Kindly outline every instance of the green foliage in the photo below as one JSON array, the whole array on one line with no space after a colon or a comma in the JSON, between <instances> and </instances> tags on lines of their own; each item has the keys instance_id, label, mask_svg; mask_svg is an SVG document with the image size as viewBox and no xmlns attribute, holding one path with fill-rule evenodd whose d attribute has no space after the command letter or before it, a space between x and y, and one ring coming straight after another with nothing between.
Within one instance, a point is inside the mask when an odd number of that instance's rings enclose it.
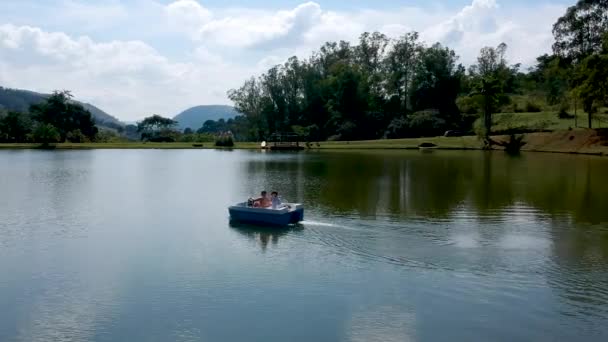
<instances>
[{"instance_id":1,"label":"green foliage","mask_svg":"<svg viewBox=\"0 0 608 342\"><path fill-rule=\"evenodd\" d=\"M4 108L8 111L12 111L26 113L30 110L30 106L32 105L44 103L52 95L38 93L26 90L12 89L0 87L0 108ZM98 127L118 128L123 126L116 118L104 112L98 108L89 104L83 103L76 101L70 101L74 103L82 105L84 109L88 110L93 116L95 123Z\"/></svg>"},{"instance_id":2,"label":"green foliage","mask_svg":"<svg viewBox=\"0 0 608 342\"><path fill-rule=\"evenodd\" d=\"M592 114L596 113L597 107L608 102L608 50L605 54L595 54L590 56L583 60L579 67L577 74L575 78L576 90L582 100L583 108L587 113ZM590 129L592 126L592 117L590 114L588 122Z\"/></svg>"},{"instance_id":3,"label":"green foliage","mask_svg":"<svg viewBox=\"0 0 608 342\"><path fill-rule=\"evenodd\" d=\"M456 99L456 103L461 113L466 114L475 115L480 113L482 109L481 107L482 99L478 96L470 96L462 96Z\"/></svg>"},{"instance_id":4,"label":"green foliage","mask_svg":"<svg viewBox=\"0 0 608 342\"><path fill-rule=\"evenodd\" d=\"M27 135L31 132L31 128L32 124L30 118L26 114L14 112L9 112L0 118L0 142L23 142L27 141Z\"/></svg>"},{"instance_id":5,"label":"green foliage","mask_svg":"<svg viewBox=\"0 0 608 342\"><path fill-rule=\"evenodd\" d=\"M91 141L94 138L98 131L94 121L90 112L81 105L71 101L72 96L70 92L66 91L56 91L43 103L32 105L30 108L33 118L40 123L51 125L56 129L60 136L59 140L62 142L66 140L69 132L73 132L79 130L82 135Z\"/></svg>"},{"instance_id":6,"label":"green foliage","mask_svg":"<svg viewBox=\"0 0 608 342\"><path fill-rule=\"evenodd\" d=\"M98 132L95 139L95 142L105 143L118 142L123 141L126 139L120 137L118 134L111 130L103 129Z\"/></svg>"},{"instance_id":7,"label":"green foliage","mask_svg":"<svg viewBox=\"0 0 608 342\"><path fill-rule=\"evenodd\" d=\"M177 124L177 122L171 119L163 117L159 115L153 115L146 118L137 124L137 130L141 135L141 140L155 142L173 142L177 140L179 133L175 128Z\"/></svg>"},{"instance_id":8,"label":"green foliage","mask_svg":"<svg viewBox=\"0 0 608 342\"><path fill-rule=\"evenodd\" d=\"M450 126L459 127L463 122L456 103L465 69L457 63L457 57L453 51L438 44L427 48L419 41L417 32L408 33L395 41L378 32L361 34L358 45L352 46L346 42L328 42L308 59L303 61L293 57L284 64L273 67L260 77L248 80L242 87L228 91L228 95L244 118L240 131L232 130L239 137L243 135L261 140L277 132L296 132L310 140L338 139L343 140L373 139L392 134L399 120L392 120L429 108L436 108L441 118ZM213 132L219 122L205 122L200 132Z\"/></svg>"},{"instance_id":9,"label":"green foliage","mask_svg":"<svg viewBox=\"0 0 608 342\"><path fill-rule=\"evenodd\" d=\"M527 101L529 102L526 102L525 112L533 112L531 113L537 112L541 112L542 110L541 105L537 103L531 101Z\"/></svg>"},{"instance_id":10,"label":"green foliage","mask_svg":"<svg viewBox=\"0 0 608 342\"><path fill-rule=\"evenodd\" d=\"M214 142L215 140L215 136L211 134L205 133L194 133L190 134L184 134L179 137L178 140L180 142L203 143L206 142Z\"/></svg>"},{"instance_id":11,"label":"green foliage","mask_svg":"<svg viewBox=\"0 0 608 342\"><path fill-rule=\"evenodd\" d=\"M215 146L220 147L232 147L234 146L234 142L232 134L228 133L224 133L218 135L215 140Z\"/></svg>"},{"instance_id":12,"label":"green foliage","mask_svg":"<svg viewBox=\"0 0 608 342\"><path fill-rule=\"evenodd\" d=\"M162 130L171 128L178 124L177 122L171 119L160 116L155 114L149 117L147 117L142 121L138 123L138 132L157 132Z\"/></svg>"},{"instance_id":13,"label":"green foliage","mask_svg":"<svg viewBox=\"0 0 608 342\"><path fill-rule=\"evenodd\" d=\"M66 137L67 141L74 143L80 143L87 142L88 138L78 129L77 129L67 133Z\"/></svg>"},{"instance_id":14,"label":"green foliage","mask_svg":"<svg viewBox=\"0 0 608 342\"><path fill-rule=\"evenodd\" d=\"M457 97L461 90L461 81L465 72L463 67L457 64L457 57L454 51L443 47L439 44L436 44L427 49L421 49L420 54L419 61L413 81L413 99L412 108L416 111L425 110L429 108L437 108L437 119L441 119L444 123L443 127L447 125L458 126L461 124L460 112L456 102ZM420 133L425 135L429 133L425 131L425 133Z\"/></svg>"},{"instance_id":15,"label":"green foliage","mask_svg":"<svg viewBox=\"0 0 608 342\"><path fill-rule=\"evenodd\" d=\"M33 142L41 143L43 144L56 143L61 141L60 131L52 125L48 123L40 123L36 125L36 126L32 134L32 138Z\"/></svg>"},{"instance_id":16,"label":"green foliage","mask_svg":"<svg viewBox=\"0 0 608 342\"><path fill-rule=\"evenodd\" d=\"M481 50L478 59L478 63L471 67L470 73L473 80L473 95L480 95L482 101L481 106L483 114L483 130L476 129L477 133L483 135L487 145L489 145L489 136L492 130L492 115L497 112L500 105L505 103L504 99L507 98L504 96L505 88L509 87L514 74L517 72L518 66L508 67L505 56L507 45L503 43L496 48L486 47Z\"/></svg>"},{"instance_id":17,"label":"green foliage","mask_svg":"<svg viewBox=\"0 0 608 342\"><path fill-rule=\"evenodd\" d=\"M553 47L555 54L569 59L575 61L580 61L592 54L597 53L602 49L605 34L608 33L608 1L602 0L579 0L576 4L568 8L566 13L558 19L553 28L553 32L555 39Z\"/></svg>"},{"instance_id":18,"label":"green foliage","mask_svg":"<svg viewBox=\"0 0 608 342\"><path fill-rule=\"evenodd\" d=\"M416 112L412 114L408 117L409 124L409 128L411 132L415 132L419 135L425 137L437 136L441 135L445 131L447 127L447 123L438 110L423 110L425 111Z\"/></svg>"}]
</instances>

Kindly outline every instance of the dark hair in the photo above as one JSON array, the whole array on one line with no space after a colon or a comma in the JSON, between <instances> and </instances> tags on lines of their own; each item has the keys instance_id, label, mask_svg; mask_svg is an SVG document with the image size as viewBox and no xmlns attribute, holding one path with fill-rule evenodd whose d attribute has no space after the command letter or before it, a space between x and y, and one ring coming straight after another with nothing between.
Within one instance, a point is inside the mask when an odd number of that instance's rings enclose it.
<instances>
[{"instance_id":1,"label":"dark hair","mask_svg":"<svg viewBox=\"0 0 608 342\"><path fill-rule=\"evenodd\" d=\"M265 190L261 192L261 195L266 195L267 194L267 190L266 192Z\"/></svg>"},{"instance_id":2,"label":"dark hair","mask_svg":"<svg viewBox=\"0 0 608 342\"><path fill-rule=\"evenodd\" d=\"M271 194L271 195L275 195L278 196L278 192L277 191L273 191Z\"/></svg>"}]
</instances>

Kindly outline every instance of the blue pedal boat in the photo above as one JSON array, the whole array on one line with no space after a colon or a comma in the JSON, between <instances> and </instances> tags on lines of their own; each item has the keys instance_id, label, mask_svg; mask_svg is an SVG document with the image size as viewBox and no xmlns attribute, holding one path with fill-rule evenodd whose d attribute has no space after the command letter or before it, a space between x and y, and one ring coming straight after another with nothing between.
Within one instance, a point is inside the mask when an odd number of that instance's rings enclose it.
<instances>
[{"instance_id":1,"label":"blue pedal boat","mask_svg":"<svg viewBox=\"0 0 608 342\"><path fill-rule=\"evenodd\" d=\"M249 206L247 202L243 202L229 207L229 213L232 220L239 222L268 225L285 226L291 224L295 224L304 220L304 208L302 204L292 203L285 203L277 208L262 208Z\"/></svg>"}]
</instances>

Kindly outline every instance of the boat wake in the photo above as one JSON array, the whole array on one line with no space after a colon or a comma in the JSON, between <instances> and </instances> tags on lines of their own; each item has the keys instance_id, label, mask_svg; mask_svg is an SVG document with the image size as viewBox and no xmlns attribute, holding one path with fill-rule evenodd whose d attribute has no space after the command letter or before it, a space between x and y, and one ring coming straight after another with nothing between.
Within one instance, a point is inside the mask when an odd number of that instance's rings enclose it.
<instances>
[{"instance_id":1,"label":"boat wake","mask_svg":"<svg viewBox=\"0 0 608 342\"><path fill-rule=\"evenodd\" d=\"M298 237L304 239L309 243L330 247L333 252L342 255L355 255L365 260L391 264L400 266L415 267L419 267L428 269L437 267L430 263L410 259L404 255L389 255L385 254L374 245L370 245L366 243L374 233L368 227L362 226L362 227L343 225L326 222L310 221L304 221L300 222L306 228L307 233ZM377 240L377 236L371 240Z\"/></svg>"},{"instance_id":2,"label":"boat wake","mask_svg":"<svg viewBox=\"0 0 608 342\"><path fill-rule=\"evenodd\" d=\"M329 223L323 222L312 221L304 220L306 221L302 221L299 223L305 225L318 226L327 227L331 227L348 228L345 226Z\"/></svg>"}]
</instances>

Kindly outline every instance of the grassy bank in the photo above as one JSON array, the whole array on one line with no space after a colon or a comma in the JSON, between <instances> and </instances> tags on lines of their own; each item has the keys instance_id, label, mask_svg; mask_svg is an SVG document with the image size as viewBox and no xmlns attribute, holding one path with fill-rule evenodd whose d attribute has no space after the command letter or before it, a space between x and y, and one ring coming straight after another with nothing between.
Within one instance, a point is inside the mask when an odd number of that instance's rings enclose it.
<instances>
[{"instance_id":1,"label":"grassy bank","mask_svg":"<svg viewBox=\"0 0 608 342\"><path fill-rule=\"evenodd\" d=\"M314 143L310 144L311 149L417 149L420 144L427 142L432 143L444 149L477 149L481 147L478 138L473 136L466 137L451 137L449 138L441 137L406 139L391 139L360 141L347 141L325 142ZM115 142L111 143L67 143L53 144L50 148L63 150L76 149L217 149L212 143L201 144L185 143L154 143L132 142ZM0 149L33 149L40 148L41 144L20 143L16 144L0 144ZM259 149L261 144L254 142L237 142L233 148L236 149Z\"/></svg>"},{"instance_id":2,"label":"grassy bank","mask_svg":"<svg viewBox=\"0 0 608 342\"><path fill-rule=\"evenodd\" d=\"M188 143L157 143L135 142L112 142L110 143L66 143L52 144L51 148L64 150L75 149L206 149L217 148L211 143L198 144ZM15 144L0 144L0 149L31 149L40 148L41 144L25 143L17 143ZM234 148L239 149L252 149L259 148L259 143L243 142L238 142Z\"/></svg>"},{"instance_id":3,"label":"grassy bank","mask_svg":"<svg viewBox=\"0 0 608 342\"><path fill-rule=\"evenodd\" d=\"M543 133L531 133L525 134L523 151L528 151L608 155L608 129L593 130L585 129L576 129L574 130L561 130ZM426 143L434 144L438 149L451 150L478 150L482 148L482 144L478 137L474 136L464 137L439 137L404 139L389 139L362 141L350 141L322 142L309 144L312 150L380 149L418 149L421 144ZM116 142L112 143L69 143L55 144L52 148L61 150L78 149L219 149L211 143L200 144L186 143L154 143L132 142ZM31 149L40 148L40 144L0 144L0 149ZM233 149L259 149L259 143L253 142L237 142ZM493 140L506 140L509 136L493 136Z\"/></svg>"}]
</instances>

